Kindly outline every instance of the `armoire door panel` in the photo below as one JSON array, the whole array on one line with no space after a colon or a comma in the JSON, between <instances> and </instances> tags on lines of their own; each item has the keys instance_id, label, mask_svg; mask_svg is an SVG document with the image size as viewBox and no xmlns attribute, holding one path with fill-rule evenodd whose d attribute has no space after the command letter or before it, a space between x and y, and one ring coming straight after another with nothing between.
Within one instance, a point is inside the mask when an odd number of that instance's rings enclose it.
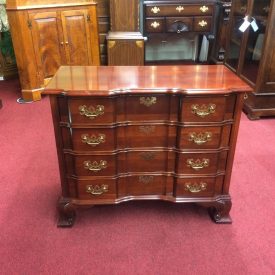
<instances>
[{"instance_id":1,"label":"armoire door panel","mask_svg":"<svg viewBox=\"0 0 275 275\"><path fill-rule=\"evenodd\" d=\"M29 14L29 26L31 30L33 39L33 44L39 73L41 72L39 76L41 79L41 81L46 78L52 77L60 66L65 64L65 58L64 53L62 48L63 40L60 30L61 25L59 21L57 12L33 12Z\"/></svg>"},{"instance_id":2,"label":"armoire door panel","mask_svg":"<svg viewBox=\"0 0 275 275\"><path fill-rule=\"evenodd\" d=\"M73 10L69 11L61 11L62 26L64 35L65 50L67 59L67 65L87 65L92 64L91 55L90 42L89 44L90 38L90 34L89 27L87 23L90 18L87 10Z\"/></svg>"}]
</instances>

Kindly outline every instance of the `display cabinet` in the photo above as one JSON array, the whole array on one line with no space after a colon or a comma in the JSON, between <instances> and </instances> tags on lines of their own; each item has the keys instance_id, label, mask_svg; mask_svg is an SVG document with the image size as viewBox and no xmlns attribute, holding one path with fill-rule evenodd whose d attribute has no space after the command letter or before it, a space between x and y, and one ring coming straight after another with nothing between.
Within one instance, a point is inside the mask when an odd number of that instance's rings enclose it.
<instances>
[{"instance_id":1,"label":"display cabinet","mask_svg":"<svg viewBox=\"0 0 275 275\"><path fill-rule=\"evenodd\" d=\"M230 35L227 43L226 60L225 64L253 87L253 93L247 96L244 106L244 110L250 119L257 119L264 116L275 116L275 42L274 38L275 34L275 13L274 0L234 0L232 3L232 11L230 19ZM238 29L243 23L246 16L249 22L256 22L258 29L253 29L251 24L243 33Z\"/></svg>"}]
</instances>

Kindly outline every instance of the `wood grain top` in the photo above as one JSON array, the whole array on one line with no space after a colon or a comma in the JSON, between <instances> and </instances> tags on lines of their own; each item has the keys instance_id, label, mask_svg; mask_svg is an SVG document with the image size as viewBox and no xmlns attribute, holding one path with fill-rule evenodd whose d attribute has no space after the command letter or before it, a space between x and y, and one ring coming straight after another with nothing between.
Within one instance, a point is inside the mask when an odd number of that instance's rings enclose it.
<instances>
[{"instance_id":1,"label":"wood grain top","mask_svg":"<svg viewBox=\"0 0 275 275\"><path fill-rule=\"evenodd\" d=\"M225 94L233 92L252 92L252 88L227 68L222 65L184 65L182 66L62 66L44 90L43 94L65 94L69 96L85 96L89 95L100 96L106 96L118 94L131 94L158 93L178 93L195 95L204 94Z\"/></svg>"}]
</instances>

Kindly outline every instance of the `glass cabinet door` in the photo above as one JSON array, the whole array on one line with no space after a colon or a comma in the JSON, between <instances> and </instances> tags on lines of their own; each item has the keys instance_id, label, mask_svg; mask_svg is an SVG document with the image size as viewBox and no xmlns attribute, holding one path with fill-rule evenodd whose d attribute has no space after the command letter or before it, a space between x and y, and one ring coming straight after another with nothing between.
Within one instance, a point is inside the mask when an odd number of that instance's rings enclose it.
<instances>
[{"instance_id":1,"label":"glass cabinet door","mask_svg":"<svg viewBox=\"0 0 275 275\"><path fill-rule=\"evenodd\" d=\"M263 49L264 39L270 4L271 0L254 0L254 3L251 16L251 20L255 20L257 25L259 29L255 32L251 26L250 26L248 30L248 38L246 46L243 67L241 73L242 77L243 76L253 83L256 83L257 76Z\"/></svg>"},{"instance_id":2,"label":"glass cabinet door","mask_svg":"<svg viewBox=\"0 0 275 275\"><path fill-rule=\"evenodd\" d=\"M230 39L227 51L227 54L226 63L235 70L237 71L239 59L240 55L241 45L243 34L239 29L239 28L243 22L243 19L247 13L247 9L248 1L246 0L238 0L234 2L233 10L232 11L233 13L231 33L229 35Z\"/></svg>"}]
</instances>

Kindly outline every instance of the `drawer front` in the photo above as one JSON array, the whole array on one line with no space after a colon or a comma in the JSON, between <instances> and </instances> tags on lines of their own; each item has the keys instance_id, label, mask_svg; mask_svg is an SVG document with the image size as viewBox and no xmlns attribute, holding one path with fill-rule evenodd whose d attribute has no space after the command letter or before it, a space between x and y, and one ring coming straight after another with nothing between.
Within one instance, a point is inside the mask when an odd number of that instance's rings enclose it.
<instances>
[{"instance_id":1,"label":"drawer front","mask_svg":"<svg viewBox=\"0 0 275 275\"><path fill-rule=\"evenodd\" d=\"M183 99L181 114L182 113L181 121L186 122L216 122L223 121L225 116L226 110L226 97L191 97L187 97ZM231 112L231 118L233 115Z\"/></svg>"},{"instance_id":2,"label":"drawer front","mask_svg":"<svg viewBox=\"0 0 275 275\"><path fill-rule=\"evenodd\" d=\"M119 179L118 190L118 197L131 196L154 195L164 195L165 193L165 189L167 177L163 176L159 176L148 174L144 175L127 177Z\"/></svg>"},{"instance_id":3,"label":"drawer front","mask_svg":"<svg viewBox=\"0 0 275 275\"><path fill-rule=\"evenodd\" d=\"M112 176L116 174L116 157L113 155L87 155L83 156L76 156L71 158L74 158L75 168L75 172L76 176Z\"/></svg>"},{"instance_id":4,"label":"drawer front","mask_svg":"<svg viewBox=\"0 0 275 275\"><path fill-rule=\"evenodd\" d=\"M76 180L77 187L78 193L78 198L81 199L86 199L98 201L106 199L116 199L117 195L116 188L116 180L114 179L109 179L99 178L101 179L87 180Z\"/></svg>"},{"instance_id":5,"label":"drawer front","mask_svg":"<svg viewBox=\"0 0 275 275\"><path fill-rule=\"evenodd\" d=\"M164 32L165 28L165 19L163 18L148 18L145 20L146 32L151 33L157 33Z\"/></svg>"},{"instance_id":6,"label":"drawer front","mask_svg":"<svg viewBox=\"0 0 275 275\"><path fill-rule=\"evenodd\" d=\"M115 120L115 111L114 104L112 99L96 98L92 99L88 98L89 99L69 99L69 107L71 118L72 123L90 124L107 123L113 123Z\"/></svg>"},{"instance_id":7,"label":"drawer front","mask_svg":"<svg viewBox=\"0 0 275 275\"><path fill-rule=\"evenodd\" d=\"M212 15L213 11L213 6L211 5L197 5L177 4L178 5L173 4L169 5L146 5L145 10L145 11L146 16L182 16L186 15L190 16L195 15Z\"/></svg>"},{"instance_id":8,"label":"drawer front","mask_svg":"<svg viewBox=\"0 0 275 275\"><path fill-rule=\"evenodd\" d=\"M139 125L135 126L119 127L117 130L118 135L117 138L117 144L118 148L151 148L153 147L158 148L162 148L166 147L170 148L175 147L176 141L176 126L157 125L151 124L153 125Z\"/></svg>"},{"instance_id":9,"label":"drawer front","mask_svg":"<svg viewBox=\"0 0 275 275\"><path fill-rule=\"evenodd\" d=\"M207 32L211 31L212 25L212 18L210 17L194 17L193 31L194 30L196 32Z\"/></svg>"},{"instance_id":10,"label":"drawer front","mask_svg":"<svg viewBox=\"0 0 275 275\"><path fill-rule=\"evenodd\" d=\"M175 196L178 197L208 197L213 196L216 194L220 194L222 191L223 178L224 177L221 176L217 177L208 177L186 178L180 178L176 179L175 190Z\"/></svg>"},{"instance_id":11,"label":"drawer front","mask_svg":"<svg viewBox=\"0 0 275 275\"><path fill-rule=\"evenodd\" d=\"M170 18L166 18L166 31L168 32L179 33L183 32L192 31L193 22L193 18L191 17L168 17Z\"/></svg>"},{"instance_id":12,"label":"drawer front","mask_svg":"<svg viewBox=\"0 0 275 275\"><path fill-rule=\"evenodd\" d=\"M231 126L227 125L222 127L214 127L216 126L211 127L205 126L207 127L185 127L180 129L180 133L179 146L182 149L217 149L220 147L224 147L228 146Z\"/></svg>"},{"instance_id":13,"label":"drawer front","mask_svg":"<svg viewBox=\"0 0 275 275\"><path fill-rule=\"evenodd\" d=\"M151 121L170 120L170 101L170 97L166 95L159 95L149 96L144 95L140 96L130 96L126 98L126 118L127 121ZM177 108L171 110L172 114L177 114Z\"/></svg>"},{"instance_id":14,"label":"drawer front","mask_svg":"<svg viewBox=\"0 0 275 275\"><path fill-rule=\"evenodd\" d=\"M123 153L119 154L118 159L118 169L119 173L126 173L132 172L130 173L143 172L174 172L175 166L175 152L157 151L139 151L137 152L128 152L124 154Z\"/></svg>"},{"instance_id":15,"label":"drawer front","mask_svg":"<svg viewBox=\"0 0 275 275\"><path fill-rule=\"evenodd\" d=\"M226 167L227 152L225 151L226 152L216 153L181 153L179 154L178 163L178 168L177 173L180 174L213 174L219 172L224 172Z\"/></svg>"},{"instance_id":16,"label":"drawer front","mask_svg":"<svg viewBox=\"0 0 275 275\"><path fill-rule=\"evenodd\" d=\"M72 136L73 150L79 151L83 150L84 151L105 150L115 150L115 130L113 129L101 128L88 129L83 128L79 129L73 128L72 131Z\"/></svg>"}]
</instances>

